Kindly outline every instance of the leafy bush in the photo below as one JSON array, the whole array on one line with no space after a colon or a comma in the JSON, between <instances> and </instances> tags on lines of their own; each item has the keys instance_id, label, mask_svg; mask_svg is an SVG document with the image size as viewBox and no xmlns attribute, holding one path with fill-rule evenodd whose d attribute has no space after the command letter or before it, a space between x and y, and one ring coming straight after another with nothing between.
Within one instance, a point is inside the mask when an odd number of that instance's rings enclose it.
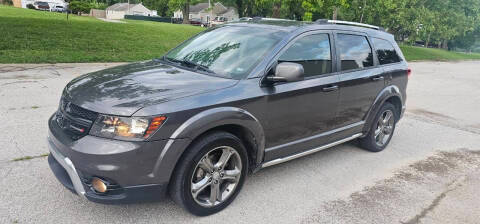
<instances>
[{"instance_id":1,"label":"leafy bush","mask_svg":"<svg viewBox=\"0 0 480 224\"><path fill-rule=\"evenodd\" d=\"M32 4L28 4L25 6L29 9L36 9L34 5Z\"/></svg>"},{"instance_id":2,"label":"leafy bush","mask_svg":"<svg viewBox=\"0 0 480 224\"><path fill-rule=\"evenodd\" d=\"M99 2L92 2L91 4L91 8L94 9L105 10L108 6L108 4Z\"/></svg>"},{"instance_id":3,"label":"leafy bush","mask_svg":"<svg viewBox=\"0 0 480 224\"><path fill-rule=\"evenodd\" d=\"M2 0L4 1L0 0L0 4L9 5L13 5L13 1L11 0Z\"/></svg>"},{"instance_id":4,"label":"leafy bush","mask_svg":"<svg viewBox=\"0 0 480 224\"><path fill-rule=\"evenodd\" d=\"M92 4L88 2L83 1L79 1L75 0L73 1L71 1L69 5L69 9L75 14L84 13L89 13L91 8L92 8Z\"/></svg>"}]
</instances>

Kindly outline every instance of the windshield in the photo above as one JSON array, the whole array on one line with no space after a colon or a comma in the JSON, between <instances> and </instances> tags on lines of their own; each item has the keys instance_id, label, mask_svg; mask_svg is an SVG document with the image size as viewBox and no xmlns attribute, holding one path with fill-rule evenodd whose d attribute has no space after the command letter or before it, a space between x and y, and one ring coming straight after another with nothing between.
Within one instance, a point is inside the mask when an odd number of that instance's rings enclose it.
<instances>
[{"instance_id":1,"label":"windshield","mask_svg":"<svg viewBox=\"0 0 480 224\"><path fill-rule=\"evenodd\" d=\"M241 79L247 76L252 70L285 34L283 31L249 27L225 26L209 30L183 43L168 53L165 57L168 60L177 62L182 61L188 64L197 66L223 77L237 79Z\"/></svg>"}]
</instances>

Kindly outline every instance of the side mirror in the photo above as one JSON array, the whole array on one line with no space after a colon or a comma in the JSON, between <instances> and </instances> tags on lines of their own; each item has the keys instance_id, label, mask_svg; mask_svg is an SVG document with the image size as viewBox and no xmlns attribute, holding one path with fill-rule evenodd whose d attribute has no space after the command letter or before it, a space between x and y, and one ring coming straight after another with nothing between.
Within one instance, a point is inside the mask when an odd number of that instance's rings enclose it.
<instances>
[{"instance_id":1,"label":"side mirror","mask_svg":"<svg viewBox=\"0 0 480 224\"><path fill-rule=\"evenodd\" d=\"M268 75L267 80L271 82L289 82L300 81L304 79L304 69L302 65L297 63L286 62L282 62L276 66L275 72L275 76L269 76Z\"/></svg>"}]
</instances>

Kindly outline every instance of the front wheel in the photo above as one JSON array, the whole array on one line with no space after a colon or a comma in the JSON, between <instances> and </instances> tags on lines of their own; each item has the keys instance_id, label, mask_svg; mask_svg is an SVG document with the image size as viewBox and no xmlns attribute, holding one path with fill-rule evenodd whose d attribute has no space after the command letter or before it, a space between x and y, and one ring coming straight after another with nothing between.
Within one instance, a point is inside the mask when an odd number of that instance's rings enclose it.
<instances>
[{"instance_id":1,"label":"front wheel","mask_svg":"<svg viewBox=\"0 0 480 224\"><path fill-rule=\"evenodd\" d=\"M248 167L246 150L240 139L230 133L224 132L215 132L206 135L191 145L187 150L177 166L173 178L170 188L170 193L173 200L190 212L199 216L206 216L220 211L229 205L234 199L242 188L246 175Z\"/></svg>"},{"instance_id":2,"label":"front wheel","mask_svg":"<svg viewBox=\"0 0 480 224\"><path fill-rule=\"evenodd\" d=\"M368 134L363 138L359 139L360 146L368 151L377 152L383 151L389 143L393 135L396 125L397 111L394 105L390 103L385 103L382 107L378 112L370 129Z\"/></svg>"}]
</instances>

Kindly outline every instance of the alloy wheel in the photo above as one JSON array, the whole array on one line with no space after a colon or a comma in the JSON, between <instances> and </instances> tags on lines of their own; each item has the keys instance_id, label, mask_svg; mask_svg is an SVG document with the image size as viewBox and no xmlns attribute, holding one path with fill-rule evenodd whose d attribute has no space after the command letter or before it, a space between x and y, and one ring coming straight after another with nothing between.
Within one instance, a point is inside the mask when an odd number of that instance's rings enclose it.
<instances>
[{"instance_id":1,"label":"alloy wheel","mask_svg":"<svg viewBox=\"0 0 480 224\"><path fill-rule=\"evenodd\" d=\"M374 136L376 144L381 147L385 145L388 141L392 135L395 121L394 114L391 110L385 110L379 118L377 122L377 127L375 130Z\"/></svg>"},{"instance_id":2,"label":"alloy wheel","mask_svg":"<svg viewBox=\"0 0 480 224\"><path fill-rule=\"evenodd\" d=\"M228 146L221 146L215 148L204 155L196 165L191 180L191 194L196 203L204 207L212 207L220 204L233 194L240 180L242 172L242 163L241 158L237 151L233 148Z\"/></svg>"}]
</instances>

